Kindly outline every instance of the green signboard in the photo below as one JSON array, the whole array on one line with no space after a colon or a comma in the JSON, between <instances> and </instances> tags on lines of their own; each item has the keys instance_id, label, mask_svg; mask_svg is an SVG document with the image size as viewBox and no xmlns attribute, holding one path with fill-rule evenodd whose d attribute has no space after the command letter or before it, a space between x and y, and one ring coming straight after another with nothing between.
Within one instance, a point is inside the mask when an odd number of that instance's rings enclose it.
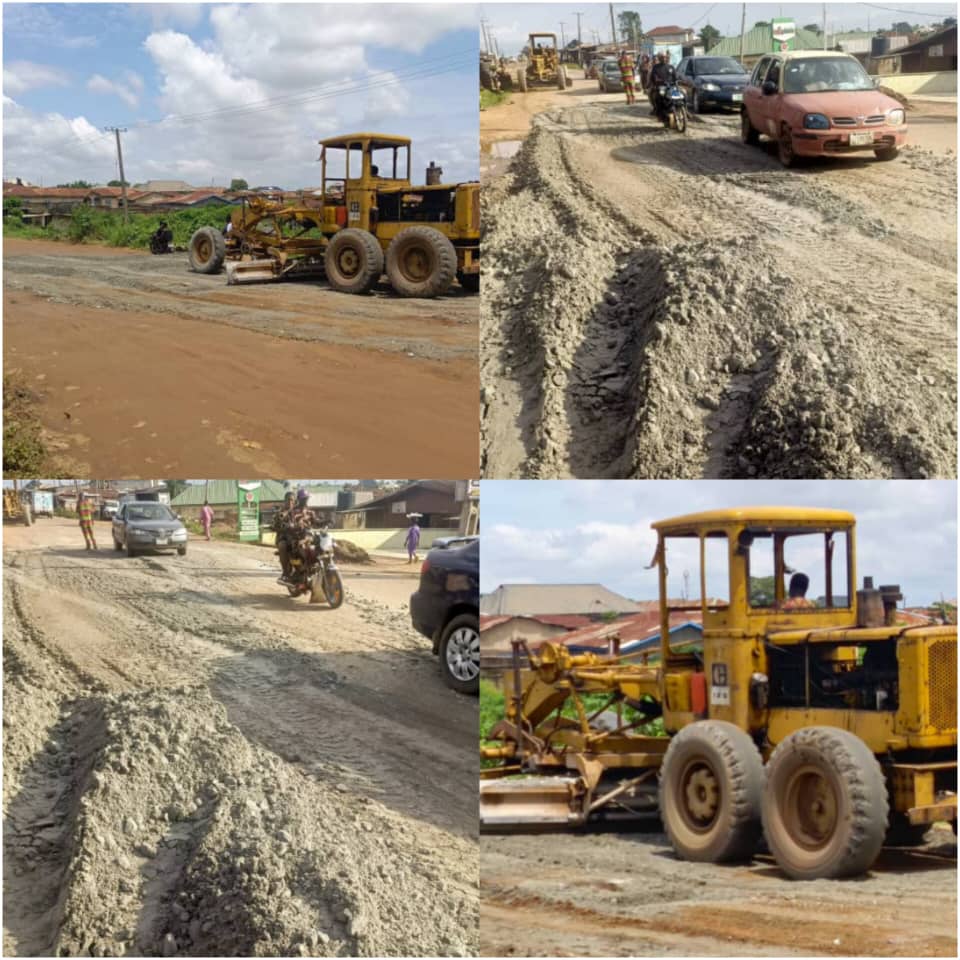
<instances>
[{"instance_id":1,"label":"green signboard","mask_svg":"<svg viewBox=\"0 0 960 960\"><path fill-rule=\"evenodd\" d=\"M255 482L238 483L237 487L238 503L238 538L242 541L260 541L260 518L259 503L261 482Z\"/></svg>"},{"instance_id":2,"label":"green signboard","mask_svg":"<svg viewBox=\"0 0 960 960\"><path fill-rule=\"evenodd\" d=\"M776 18L771 21L772 41L771 51L776 52L784 52L795 49L796 37L796 27L794 19L784 18Z\"/></svg>"}]
</instances>

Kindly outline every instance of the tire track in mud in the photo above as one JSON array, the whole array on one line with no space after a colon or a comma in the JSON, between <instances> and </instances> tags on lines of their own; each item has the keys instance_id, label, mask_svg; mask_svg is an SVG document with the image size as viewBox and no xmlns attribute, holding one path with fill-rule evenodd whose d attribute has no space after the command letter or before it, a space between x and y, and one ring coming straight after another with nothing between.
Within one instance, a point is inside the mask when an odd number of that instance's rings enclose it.
<instances>
[{"instance_id":1,"label":"tire track in mud","mask_svg":"<svg viewBox=\"0 0 960 960\"><path fill-rule=\"evenodd\" d=\"M483 463L486 473L500 476L723 477L951 477L956 452L955 244L935 223L925 235L898 221L846 191L888 163L833 175L833 171L781 172L762 154L697 128L689 140L643 126L626 129L613 108L579 108L540 116L509 173L486 187L481 355ZM917 152L908 155L919 195L927 208L955 196L955 160Z\"/></svg>"}]
</instances>

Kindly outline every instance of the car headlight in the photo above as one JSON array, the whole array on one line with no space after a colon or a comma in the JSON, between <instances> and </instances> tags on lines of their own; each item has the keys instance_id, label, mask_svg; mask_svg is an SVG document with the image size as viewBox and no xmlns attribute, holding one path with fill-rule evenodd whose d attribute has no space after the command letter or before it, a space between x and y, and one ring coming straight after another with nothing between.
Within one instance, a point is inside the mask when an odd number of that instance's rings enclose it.
<instances>
[{"instance_id":1,"label":"car headlight","mask_svg":"<svg viewBox=\"0 0 960 960\"><path fill-rule=\"evenodd\" d=\"M830 125L829 119L825 115L817 113L811 113L804 116L803 126L807 129L829 129Z\"/></svg>"},{"instance_id":2,"label":"car headlight","mask_svg":"<svg viewBox=\"0 0 960 960\"><path fill-rule=\"evenodd\" d=\"M887 116L887 120L890 125L899 125L904 123L905 119L905 113L903 109L892 109Z\"/></svg>"},{"instance_id":3,"label":"car headlight","mask_svg":"<svg viewBox=\"0 0 960 960\"><path fill-rule=\"evenodd\" d=\"M143 528L132 527L128 530L131 534L141 536L152 536L154 531L147 530Z\"/></svg>"},{"instance_id":4,"label":"car headlight","mask_svg":"<svg viewBox=\"0 0 960 960\"><path fill-rule=\"evenodd\" d=\"M702 85L701 89L705 91L717 91L721 88L716 84L707 82Z\"/></svg>"},{"instance_id":5,"label":"car headlight","mask_svg":"<svg viewBox=\"0 0 960 960\"><path fill-rule=\"evenodd\" d=\"M182 540L187 538L187 533L186 529L180 529L173 532L171 536L172 539Z\"/></svg>"}]
</instances>

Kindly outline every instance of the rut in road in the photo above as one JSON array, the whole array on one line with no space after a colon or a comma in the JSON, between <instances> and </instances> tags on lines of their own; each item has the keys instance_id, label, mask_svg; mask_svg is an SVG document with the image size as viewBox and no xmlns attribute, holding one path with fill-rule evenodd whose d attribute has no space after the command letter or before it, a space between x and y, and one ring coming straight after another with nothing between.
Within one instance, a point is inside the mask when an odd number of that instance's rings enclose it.
<instances>
[{"instance_id":1,"label":"rut in road","mask_svg":"<svg viewBox=\"0 0 960 960\"><path fill-rule=\"evenodd\" d=\"M249 564L220 566L218 548L209 556L123 558L68 549L5 552L5 853L5 953L256 955L469 955L476 952L476 881L463 867L476 859L473 755L458 741L475 739L475 724L451 733L451 693L440 686L433 658L406 641L403 617L370 598L323 616L282 596L273 604L275 574ZM381 635L395 654L372 662L348 648L357 639L373 648ZM450 770L436 789L423 783L436 769ZM277 625L296 621L312 624L303 634ZM397 637L382 626L394 618Z\"/></svg>"},{"instance_id":2,"label":"rut in road","mask_svg":"<svg viewBox=\"0 0 960 960\"><path fill-rule=\"evenodd\" d=\"M952 475L956 449L956 336L955 159L911 150L893 164L853 162L795 172L781 171L764 151L746 148L715 123L694 124L686 138L655 128L622 107L591 107L540 115L509 173L485 185L481 358L483 461L487 474L536 477L931 477ZM897 196L883 200L900 174Z\"/></svg>"}]
</instances>

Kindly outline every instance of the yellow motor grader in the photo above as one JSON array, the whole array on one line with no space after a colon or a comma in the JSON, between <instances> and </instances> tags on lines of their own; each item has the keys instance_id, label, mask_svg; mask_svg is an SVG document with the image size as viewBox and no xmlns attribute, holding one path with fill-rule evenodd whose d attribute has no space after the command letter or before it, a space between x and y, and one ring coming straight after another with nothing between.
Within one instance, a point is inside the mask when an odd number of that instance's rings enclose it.
<instances>
[{"instance_id":1,"label":"yellow motor grader","mask_svg":"<svg viewBox=\"0 0 960 960\"><path fill-rule=\"evenodd\" d=\"M556 86L560 91L572 86L572 81L568 78L566 69L560 62L560 51L557 45L556 35L551 33L530 33L528 39L528 55L525 63L521 63L517 72L517 88L524 93L532 86Z\"/></svg>"},{"instance_id":2,"label":"yellow motor grader","mask_svg":"<svg viewBox=\"0 0 960 960\"><path fill-rule=\"evenodd\" d=\"M750 859L764 839L784 873L795 879L850 876L868 870L883 844L915 844L935 820L956 823L957 758L956 625L907 625L898 613L899 587L856 585L854 516L842 511L778 507L710 511L655 523L661 635L656 649L625 657L615 644L607 654L573 652L548 642L535 653L517 640L505 715L480 753L491 766L481 772L481 826L488 829L576 826L595 820L659 814L676 854L686 860L709 862ZM702 644L670 643L672 611L697 612L702 619ZM698 602L670 600L672 577L700 570Z\"/></svg>"},{"instance_id":3,"label":"yellow motor grader","mask_svg":"<svg viewBox=\"0 0 960 960\"><path fill-rule=\"evenodd\" d=\"M456 279L469 293L479 290L479 183L441 184L441 168L430 164L425 185L413 186L411 180L411 140L386 134L360 133L321 140L322 185L317 197L300 197L297 202L257 195L247 196L232 216L228 234L208 226L195 231L188 247L192 269L200 273L218 273L226 261L228 283L259 282L289 276L324 276L335 290L356 294L370 292L385 271L393 290L405 297L435 297L446 293ZM331 175L331 164L335 161L342 176Z\"/></svg>"}]
</instances>

